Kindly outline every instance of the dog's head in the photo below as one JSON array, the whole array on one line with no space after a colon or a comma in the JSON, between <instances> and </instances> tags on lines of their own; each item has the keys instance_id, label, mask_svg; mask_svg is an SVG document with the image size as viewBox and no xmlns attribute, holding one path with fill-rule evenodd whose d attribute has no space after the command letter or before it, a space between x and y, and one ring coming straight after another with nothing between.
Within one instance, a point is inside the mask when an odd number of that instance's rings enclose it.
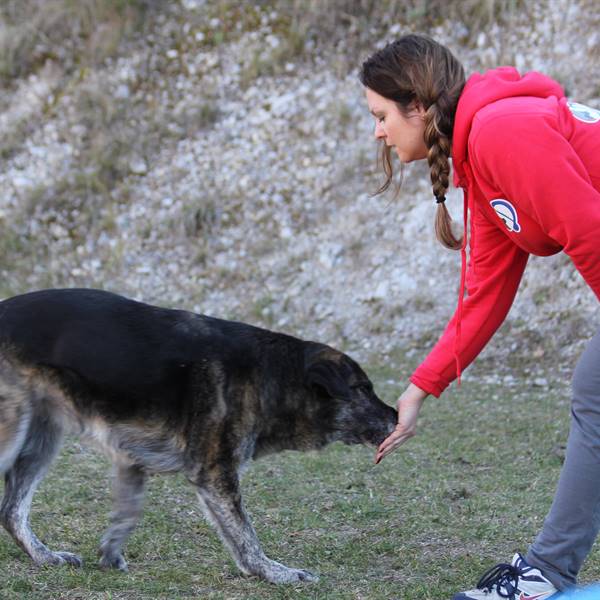
<instances>
[{"instance_id":1,"label":"dog's head","mask_svg":"<svg viewBox=\"0 0 600 600\"><path fill-rule=\"evenodd\" d=\"M340 440L348 444L368 444L379 445L394 429L397 423L397 411L380 400L374 391L372 383L358 364L348 356L327 346L319 344L311 344L305 355L305 382L311 389L320 406L319 415L324 422L319 423L320 427L328 429L331 436L331 441Z\"/></svg>"}]
</instances>

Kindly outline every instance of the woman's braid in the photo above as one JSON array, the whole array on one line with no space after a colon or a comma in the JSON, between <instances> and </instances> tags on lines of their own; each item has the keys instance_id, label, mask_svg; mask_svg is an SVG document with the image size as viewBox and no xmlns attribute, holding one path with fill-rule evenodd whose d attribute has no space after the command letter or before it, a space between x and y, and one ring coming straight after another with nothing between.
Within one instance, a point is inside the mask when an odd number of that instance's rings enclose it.
<instances>
[{"instance_id":1,"label":"woman's braid","mask_svg":"<svg viewBox=\"0 0 600 600\"><path fill-rule=\"evenodd\" d=\"M447 135L443 133L443 114L439 109L437 103L432 103L426 111L424 118L425 122L425 142L428 149L428 154L427 158L430 169L430 174L434 195L440 203L445 199L445 194L449 186L449 181L450 167L449 160L451 149L451 144Z\"/></svg>"},{"instance_id":2,"label":"woman's braid","mask_svg":"<svg viewBox=\"0 0 600 600\"><path fill-rule=\"evenodd\" d=\"M429 152L427 157L430 170L430 174L433 190L438 206L436 213L435 224L436 237L446 247L453 249L459 249L462 245L462 239L456 237L452 229L452 219L445 205L445 195L449 186L451 145L451 140L453 125L453 120L447 115L454 115L454 110L448 110L449 99L446 92L442 92L427 110L424 117L425 123L424 139Z\"/></svg>"}]
</instances>

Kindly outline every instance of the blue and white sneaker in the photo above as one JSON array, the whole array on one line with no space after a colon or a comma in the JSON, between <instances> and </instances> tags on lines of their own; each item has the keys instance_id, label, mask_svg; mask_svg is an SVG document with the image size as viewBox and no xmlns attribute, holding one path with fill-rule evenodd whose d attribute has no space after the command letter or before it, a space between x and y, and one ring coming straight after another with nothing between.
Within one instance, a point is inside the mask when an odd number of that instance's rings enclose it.
<instances>
[{"instance_id":1,"label":"blue and white sneaker","mask_svg":"<svg viewBox=\"0 0 600 600\"><path fill-rule=\"evenodd\" d=\"M520 554L515 554L511 564L502 563L497 565L486 572L477 583L477 588L473 590L462 592L454 596L453 600L549 600L555 596L559 596L558 591L551 582L544 577L539 569L530 566Z\"/></svg>"}]
</instances>

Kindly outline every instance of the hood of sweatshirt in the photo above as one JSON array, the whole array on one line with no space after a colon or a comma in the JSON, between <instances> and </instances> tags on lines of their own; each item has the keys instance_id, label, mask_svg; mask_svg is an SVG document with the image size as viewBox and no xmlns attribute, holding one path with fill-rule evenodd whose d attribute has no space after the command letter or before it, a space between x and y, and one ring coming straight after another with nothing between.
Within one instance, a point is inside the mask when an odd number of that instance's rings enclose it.
<instances>
[{"instance_id":1,"label":"hood of sweatshirt","mask_svg":"<svg viewBox=\"0 0 600 600\"><path fill-rule=\"evenodd\" d=\"M550 78L540 73L533 71L527 73L522 77L514 67L500 67L488 71L483 74L477 73L472 75L468 80L459 99L454 124L452 147L452 157L455 186L464 187L466 183L464 166L467 159L468 140L474 115L482 108L501 99L522 96L547 98L551 95L561 99L565 95L561 86Z\"/></svg>"}]
</instances>

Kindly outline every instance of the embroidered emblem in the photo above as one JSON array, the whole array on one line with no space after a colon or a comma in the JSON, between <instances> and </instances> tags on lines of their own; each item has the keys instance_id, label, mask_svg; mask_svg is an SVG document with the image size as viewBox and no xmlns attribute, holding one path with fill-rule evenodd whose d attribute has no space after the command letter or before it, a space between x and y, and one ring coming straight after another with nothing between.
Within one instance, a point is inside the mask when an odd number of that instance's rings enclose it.
<instances>
[{"instance_id":1,"label":"embroidered emblem","mask_svg":"<svg viewBox=\"0 0 600 600\"><path fill-rule=\"evenodd\" d=\"M491 206L510 232L520 233L521 227L518 221L518 216L515 208L510 202L504 199L495 199L490 202Z\"/></svg>"},{"instance_id":2,"label":"embroidered emblem","mask_svg":"<svg viewBox=\"0 0 600 600\"><path fill-rule=\"evenodd\" d=\"M600 110L596 109L590 107L576 102L568 101L567 105L571 111L574 117L579 120L586 123L595 123L600 121Z\"/></svg>"}]
</instances>

